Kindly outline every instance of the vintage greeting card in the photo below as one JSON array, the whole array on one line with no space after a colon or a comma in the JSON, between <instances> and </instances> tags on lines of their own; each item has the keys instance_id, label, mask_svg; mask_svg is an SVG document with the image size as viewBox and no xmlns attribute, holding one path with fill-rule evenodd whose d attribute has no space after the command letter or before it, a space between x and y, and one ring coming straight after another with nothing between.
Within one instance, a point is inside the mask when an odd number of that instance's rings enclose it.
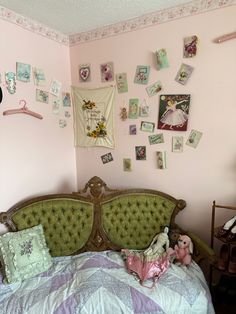
<instances>
[{"instance_id":1,"label":"vintage greeting card","mask_svg":"<svg viewBox=\"0 0 236 314\"><path fill-rule=\"evenodd\" d=\"M168 61L166 49L163 48L161 49L157 51L156 50L155 56L156 54L156 62L157 70L160 70L164 68L168 68L169 67L169 63Z\"/></svg>"},{"instance_id":2,"label":"vintage greeting card","mask_svg":"<svg viewBox=\"0 0 236 314\"><path fill-rule=\"evenodd\" d=\"M107 63L101 64L100 66L101 76L101 80L102 82L106 82L113 81L114 79L114 67L113 62L109 62Z\"/></svg>"},{"instance_id":3,"label":"vintage greeting card","mask_svg":"<svg viewBox=\"0 0 236 314\"><path fill-rule=\"evenodd\" d=\"M138 65L136 69L136 71L134 79L134 83L141 84L148 84L149 77L150 71L150 66L146 66Z\"/></svg>"},{"instance_id":4,"label":"vintage greeting card","mask_svg":"<svg viewBox=\"0 0 236 314\"><path fill-rule=\"evenodd\" d=\"M60 100L59 98L56 98L52 99L52 110L53 114L59 114L60 110Z\"/></svg>"},{"instance_id":5,"label":"vintage greeting card","mask_svg":"<svg viewBox=\"0 0 236 314\"><path fill-rule=\"evenodd\" d=\"M181 136L176 136L172 137L172 152L183 152L183 137Z\"/></svg>"},{"instance_id":6,"label":"vintage greeting card","mask_svg":"<svg viewBox=\"0 0 236 314\"><path fill-rule=\"evenodd\" d=\"M162 90L162 83L159 81L157 81L157 82L147 87L146 90L149 97L151 97L155 95Z\"/></svg>"},{"instance_id":7,"label":"vintage greeting card","mask_svg":"<svg viewBox=\"0 0 236 314\"><path fill-rule=\"evenodd\" d=\"M49 92L55 96L59 97L60 92L62 84L62 83L56 80L52 80L51 83Z\"/></svg>"},{"instance_id":8,"label":"vintage greeting card","mask_svg":"<svg viewBox=\"0 0 236 314\"><path fill-rule=\"evenodd\" d=\"M149 141L150 145L158 144L160 143L164 143L164 138L163 133L159 133L161 134L156 134L148 136Z\"/></svg>"},{"instance_id":9,"label":"vintage greeting card","mask_svg":"<svg viewBox=\"0 0 236 314\"><path fill-rule=\"evenodd\" d=\"M150 133L154 132L155 127L155 123L143 121L141 121L141 123L140 130L143 131L148 132L152 132Z\"/></svg>"},{"instance_id":10,"label":"vintage greeting card","mask_svg":"<svg viewBox=\"0 0 236 314\"><path fill-rule=\"evenodd\" d=\"M48 103L49 101L49 93L40 89L36 89L36 101L42 102L44 103Z\"/></svg>"},{"instance_id":11,"label":"vintage greeting card","mask_svg":"<svg viewBox=\"0 0 236 314\"><path fill-rule=\"evenodd\" d=\"M175 80L179 83L183 85L185 85L190 77L194 69L192 66L188 65L183 63L180 68L175 78Z\"/></svg>"},{"instance_id":12,"label":"vintage greeting card","mask_svg":"<svg viewBox=\"0 0 236 314\"><path fill-rule=\"evenodd\" d=\"M176 95L161 95L160 97L159 112L158 125L158 129L162 129L178 131L185 131L187 130L187 126L189 113L190 99L190 95L188 94L178 94Z\"/></svg>"},{"instance_id":13,"label":"vintage greeting card","mask_svg":"<svg viewBox=\"0 0 236 314\"><path fill-rule=\"evenodd\" d=\"M90 64L83 64L79 65L79 81L82 82L87 82L91 81L91 71Z\"/></svg>"},{"instance_id":14,"label":"vintage greeting card","mask_svg":"<svg viewBox=\"0 0 236 314\"><path fill-rule=\"evenodd\" d=\"M7 87L6 87L8 91L10 94L14 94L16 91L16 74L13 72L5 72L5 80Z\"/></svg>"},{"instance_id":15,"label":"vintage greeting card","mask_svg":"<svg viewBox=\"0 0 236 314\"><path fill-rule=\"evenodd\" d=\"M103 164L109 163L109 162L113 161L113 157L111 153L107 153L107 154L101 156L101 157Z\"/></svg>"},{"instance_id":16,"label":"vintage greeting card","mask_svg":"<svg viewBox=\"0 0 236 314\"><path fill-rule=\"evenodd\" d=\"M144 99L139 108L139 116L142 117L148 117L149 115L149 106L147 104L145 99Z\"/></svg>"},{"instance_id":17,"label":"vintage greeting card","mask_svg":"<svg viewBox=\"0 0 236 314\"><path fill-rule=\"evenodd\" d=\"M62 102L64 107L71 107L71 97L69 92L62 92Z\"/></svg>"},{"instance_id":18,"label":"vintage greeting card","mask_svg":"<svg viewBox=\"0 0 236 314\"><path fill-rule=\"evenodd\" d=\"M117 89L118 93L123 93L128 92L128 91L127 74L125 73L119 73L121 74L117 74L116 77Z\"/></svg>"},{"instance_id":19,"label":"vintage greeting card","mask_svg":"<svg viewBox=\"0 0 236 314\"><path fill-rule=\"evenodd\" d=\"M136 146L135 148L136 156L136 160L146 160L146 146Z\"/></svg>"},{"instance_id":20,"label":"vintage greeting card","mask_svg":"<svg viewBox=\"0 0 236 314\"><path fill-rule=\"evenodd\" d=\"M137 129L136 125L130 125L129 128L129 134L132 135L136 135L137 133Z\"/></svg>"},{"instance_id":21,"label":"vintage greeting card","mask_svg":"<svg viewBox=\"0 0 236 314\"><path fill-rule=\"evenodd\" d=\"M158 151L156 152L157 162L157 168L160 169L165 169L166 167L166 152L164 151Z\"/></svg>"},{"instance_id":22,"label":"vintage greeting card","mask_svg":"<svg viewBox=\"0 0 236 314\"><path fill-rule=\"evenodd\" d=\"M194 148L196 148L198 145L203 133L199 131L195 130L191 130L190 134L187 140L186 145L190 146Z\"/></svg>"},{"instance_id":23,"label":"vintage greeting card","mask_svg":"<svg viewBox=\"0 0 236 314\"><path fill-rule=\"evenodd\" d=\"M139 99L135 98L131 99L129 99L129 108L128 117L131 119L137 119L139 115Z\"/></svg>"},{"instance_id":24,"label":"vintage greeting card","mask_svg":"<svg viewBox=\"0 0 236 314\"><path fill-rule=\"evenodd\" d=\"M43 70L39 68L33 67L32 71L33 73L34 84L37 86L44 86L46 85L46 81L45 74Z\"/></svg>"},{"instance_id":25,"label":"vintage greeting card","mask_svg":"<svg viewBox=\"0 0 236 314\"><path fill-rule=\"evenodd\" d=\"M123 161L123 171L127 172L131 172L132 171L131 166L131 159L129 158L124 158Z\"/></svg>"},{"instance_id":26,"label":"vintage greeting card","mask_svg":"<svg viewBox=\"0 0 236 314\"><path fill-rule=\"evenodd\" d=\"M197 52L198 37L196 35L192 35L194 36L186 37L183 40L183 57L188 58L190 58L196 56Z\"/></svg>"},{"instance_id":27,"label":"vintage greeting card","mask_svg":"<svg viewBox=\"0 0 236 314\"><path fill-rule=\"evenodd\" d=\"M16 79L23 82L29 82L30 80L31 69L31 65L18 62L16 62Z\"/></svg>"}]
</instances>

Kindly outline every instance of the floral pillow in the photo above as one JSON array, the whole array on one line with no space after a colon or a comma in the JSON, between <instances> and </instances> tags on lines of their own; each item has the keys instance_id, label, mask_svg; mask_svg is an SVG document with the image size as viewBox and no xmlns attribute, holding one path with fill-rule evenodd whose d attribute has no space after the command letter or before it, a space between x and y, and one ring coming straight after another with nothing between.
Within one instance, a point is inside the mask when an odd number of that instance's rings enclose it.
<instances>
[{"instance_id":1,"label":"floral pillow","mask_svg":"<svg viewBox=\"0 0 236 314\"><path fill-rule=\"evenodd\" d=\"M11 283L21 281L32 277L38 274L47 270L51 267L52 263L52 259L49 252L45 239L42 224L34 227L20 231L16 232L10 232L0 236L0 255L5 277L4 280L5 283Z\"/></svg>"}]
</instances>

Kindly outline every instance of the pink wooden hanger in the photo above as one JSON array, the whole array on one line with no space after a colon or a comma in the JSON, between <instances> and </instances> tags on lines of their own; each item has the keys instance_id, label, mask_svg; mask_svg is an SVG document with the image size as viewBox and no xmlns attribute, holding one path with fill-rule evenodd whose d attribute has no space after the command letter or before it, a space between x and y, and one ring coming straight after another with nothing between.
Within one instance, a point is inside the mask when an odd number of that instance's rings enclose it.
<instances>
[{"instance_id":1,"label":"pink wooden hanger","mask_svg":"<svg viewBox=\"0 0 236 314\"><path fill-rule=\"evenodd\" d=\"M42 115L39 114L30 110L26 107L26 101L22 99L22 100L19 101L19 105L22 105L23 103L23 107L22 108L14 109L10 109L3 112L3 115L8 115L22 113L27 114L39 119L43 119Z\"/></svg>"},{"instance_id":2,"label":"pink wooden hanger","mask_svg":"<svg viewBox=\"0 0 236 314\"><path fill-rule=\"evenodd\" d=\"M212 41L215 43L221 43L228 40L236 38L236 32L231 32L233 33L229 33L216 38Z\"/></svg>"}]
</instances>

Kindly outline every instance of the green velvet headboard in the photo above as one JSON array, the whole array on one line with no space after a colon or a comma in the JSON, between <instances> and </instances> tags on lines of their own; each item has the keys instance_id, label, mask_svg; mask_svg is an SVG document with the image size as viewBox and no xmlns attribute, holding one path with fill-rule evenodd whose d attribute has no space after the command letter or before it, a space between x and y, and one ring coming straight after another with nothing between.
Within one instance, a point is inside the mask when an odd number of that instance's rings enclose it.
<instances>
[{"instance_id":1,"label":"green velvet headboard","mask_svg":"<svg viewBox=\"0 0 236 314\"><path fill-rule=\"evenodd\" d=\"M131 248L140 249L147 247L156 233L160 232L161 228L167 225L174 227L175 225L174 219L179 210L185 207L185 201L176 199L166 194L154 190L142 189L128 189L121 191L115 191L108 188L104 181L97 177L93 177L88 182L83 190L77 193L48 195L35 198L19 203L12 207L7 211L0 214L0 221L8 226L10 230L16 231L31 227L39 224L43 225L46 240L52 256L70 255L85 251L99 251L109 249Z\"/></svg>"}]
</instances>

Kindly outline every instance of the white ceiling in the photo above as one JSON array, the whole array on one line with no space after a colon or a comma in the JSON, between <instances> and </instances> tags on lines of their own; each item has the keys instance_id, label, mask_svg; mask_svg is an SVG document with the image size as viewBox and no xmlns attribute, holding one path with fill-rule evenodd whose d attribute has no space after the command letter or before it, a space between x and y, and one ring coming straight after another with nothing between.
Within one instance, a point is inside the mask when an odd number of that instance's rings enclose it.
<instances>
[{"instance_id":1,"label":"white ceiling","mask_svg":"<svg viewBox=\"0 0 236 314\"><path fill-rule=\"evenodd\" d=\"M43 24L65 35L71 35L89 31L138 17L158 11L171 8L180 5L197 1L183 0L0 0L0 6L4 7L33 20Z\"/></svg>"}]
</instances>

